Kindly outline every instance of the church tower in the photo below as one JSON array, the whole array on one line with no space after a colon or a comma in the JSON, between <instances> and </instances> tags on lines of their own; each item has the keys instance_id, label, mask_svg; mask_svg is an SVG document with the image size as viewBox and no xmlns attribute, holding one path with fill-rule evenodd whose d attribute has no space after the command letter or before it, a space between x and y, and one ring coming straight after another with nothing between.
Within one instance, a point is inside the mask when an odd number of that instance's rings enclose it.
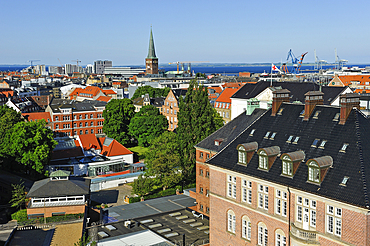
<instances>
[{"instance_id":1,"label":"church tower","mask_svg":"<svg viewBox=\"0 0 370 246\"><path fill-rule=\"evenodd\" d=\"M158 59L156 56L155 52L154 41L152 32L152 28L150 34L149 48L148 55L146 59L145 58L146 64L146 74L158 74Z\"/></svg>"}]
</instances>

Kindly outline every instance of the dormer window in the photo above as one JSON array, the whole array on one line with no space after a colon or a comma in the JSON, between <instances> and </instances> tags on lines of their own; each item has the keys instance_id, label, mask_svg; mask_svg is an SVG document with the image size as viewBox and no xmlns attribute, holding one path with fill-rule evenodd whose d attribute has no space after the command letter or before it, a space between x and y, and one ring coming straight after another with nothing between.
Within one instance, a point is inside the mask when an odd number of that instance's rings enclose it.
<instances>
[{"instance_id":1,"label":"dormer window","mask_svg":"<svg viewBox=\"0 0 370 246\"><path fill-rule=\"evenodd\" d=\"M305 153L302 151L294 151L296 152L284 153L280 158L282 161L282 175L288 176L291 177L295 174L295 172L298 168L299 164L303 161L305 157Z\"/></svg>"},{"instance_id":2,"label":"dormer window","mask_svg":"<svg viewBox=\"0 0 370 246\"><path fill-rule=\"evenodd\" d=\"M223 141L223 139L216 139L214 142L215 146L219 146Z\"/></svg>"},{"instance_id":3,"label":"dormer window","mask_svg":"<svg viewBox=\"0 0 370 246\"><path fill-rule=\"evenodd\" d=\"M320 185L324 178L328 170L332 165L333 164L333 160L331 156L324 156L322 157L314 158L307 161L308 171L308 182L311 182Z\"/></svg>"},{"instance_id":4,"label":"dormer window","mask_svg":"<svg viewBox=\"0 0 370 246\"><path fill-rule=\"evenodd\" d=\"M280 147L278 146L271 146L273 147L264 148L260 148L262 149L258 150L259 160L259 164L258 168L261 170L265 170L268 171L271 167L275 160L278 154L280 154Z\"/></svg>"},{"instance_id":5,"label":"dormer window","mask_svg":"<svg viewBox=\"0 0 370 246\"><path fill-rule=\"evenodd\" d=\"M265 151L260 151L259 156L259 169L268 170L268 159L267 155Z\"/></svg>"},{"instance_id":6,"label":"dormer window","mask_svg":"<svg viewBox=\"0 0 370 246\"><path fill-rule=\"evenodd\" d=\"M249 143L241 144L237 146L238 154L238 164L240 164L244 165L248 164L252 157L254 153L258 148L258 143L256 142L251 142Z\"/></svg>"}]
</instances>

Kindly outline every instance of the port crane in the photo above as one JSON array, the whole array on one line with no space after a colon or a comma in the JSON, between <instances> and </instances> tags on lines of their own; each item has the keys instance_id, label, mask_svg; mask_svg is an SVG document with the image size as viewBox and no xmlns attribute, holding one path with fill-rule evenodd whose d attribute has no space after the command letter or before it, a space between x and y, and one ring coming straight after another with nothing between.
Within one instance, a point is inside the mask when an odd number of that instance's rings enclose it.
<instances>
[{"instance_id":1,"label":"port crane","mask_svg":"<svg viewBox=\"0 0 370 246\"><path fill-rule=\"evenodd\" d=\"M314 50L315 61L315 65L314 69L316 70L320 70L322 69L322 65L325 63L327 63L327 61L325 60L319 60L318 56L316 54L316 50Z\"/></svg>"},{"instance_id":2,"label":"port crane","mask_svg":"<svg viewBox=\"0 0 370 246\"><path fill-rule=\"evenodd\" d=\"M305 56L308 52L306 52L302 54L298 58L296 57L295 56L291 49L290 49L287 56L287 62L288 62L290 58L293 65L293 69L292 73L295 74L299 73L303 60ZM285 62L282 66L282 70L286 73L289 73L286 63Z\"/></svg>"},{"instance_id":3,"label":"port crane","mask_svg":"<svg viewBox=\"0 0 370 246\"><path fill-rule=\"evenodd\" d=\"M335 47L335 59L336 69L340 70L348 61L349 60L342 59L341 60L337 54L337 50Z\"/></svg>"},{"instance_id":4,"label":"port crane","mask_svg":"<svg viewBox=\"0 0 370 246\"><path fill-rule=\"evenodd\" d=\"M168 64L177 64L177 73L179 73L179 66L181 63L182 69L183 71L184 69L184 64L187 63L188 63L189 71L190 69L191 63L207 63L210 61L178 61L176 62L171 62Z\"/></svg>"}]
</instances>

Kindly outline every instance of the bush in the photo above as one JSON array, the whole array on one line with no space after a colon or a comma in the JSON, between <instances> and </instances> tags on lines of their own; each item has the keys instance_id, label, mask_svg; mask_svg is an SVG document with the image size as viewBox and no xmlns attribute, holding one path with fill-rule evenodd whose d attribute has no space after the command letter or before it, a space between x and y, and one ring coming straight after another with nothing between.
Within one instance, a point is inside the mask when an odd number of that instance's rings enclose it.
<instances>
[{"instance_id":1,"label":"bush","mask_svg":"<svg viewBox=\"0 0 370 246\"><path fill-rule=\"evenodd\" d=\"M23 209L21 210L20 210L12 214L11 213L11 217L13 220L17 220L19 222L23 221L27 221L28 220L27 215L27 209Z\"/></svg>"}]
</instances>

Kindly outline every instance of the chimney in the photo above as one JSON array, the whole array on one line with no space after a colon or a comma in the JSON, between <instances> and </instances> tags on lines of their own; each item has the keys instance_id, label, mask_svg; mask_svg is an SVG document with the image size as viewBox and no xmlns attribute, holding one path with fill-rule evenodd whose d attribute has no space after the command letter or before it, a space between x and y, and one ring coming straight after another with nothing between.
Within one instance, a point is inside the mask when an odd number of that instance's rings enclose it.
<instances>
[{"instance_id":1,"label":"chimney","mask_svg":"<svg viewBox=\"0 0 370 246\"><path fill-rule=\"evenodd\" d=\"M318 105L323 105L323 95L325 94L319 91L310 91L305 94L305 104L304 119L302 120L308 120L313 111L317 104Z\"/></svg>"},{"instance_id":2,"label":"chimney","mask_svg":"<svg viewBox=\"0 0 370 246\"><path fill-rule=\"evenodd\" d=\"M340 119L339 124L340 124L344 125L349 115L353 108L361 109L360 108L360 95L356 93L348 93L340 96Z\"/></svg>"},{"instance_id":3,"label":"chimney","mask_svg":"<svg viewBox=\"0 0 370 246\"><path fill-rule=\"evenodd\" d=\"M271 116L275 116L278 111L278 110L283 102L290 102L290 91L286 89L280 89L272 92L273 93L272 110Z\"/></svg>"}]
</instances>

